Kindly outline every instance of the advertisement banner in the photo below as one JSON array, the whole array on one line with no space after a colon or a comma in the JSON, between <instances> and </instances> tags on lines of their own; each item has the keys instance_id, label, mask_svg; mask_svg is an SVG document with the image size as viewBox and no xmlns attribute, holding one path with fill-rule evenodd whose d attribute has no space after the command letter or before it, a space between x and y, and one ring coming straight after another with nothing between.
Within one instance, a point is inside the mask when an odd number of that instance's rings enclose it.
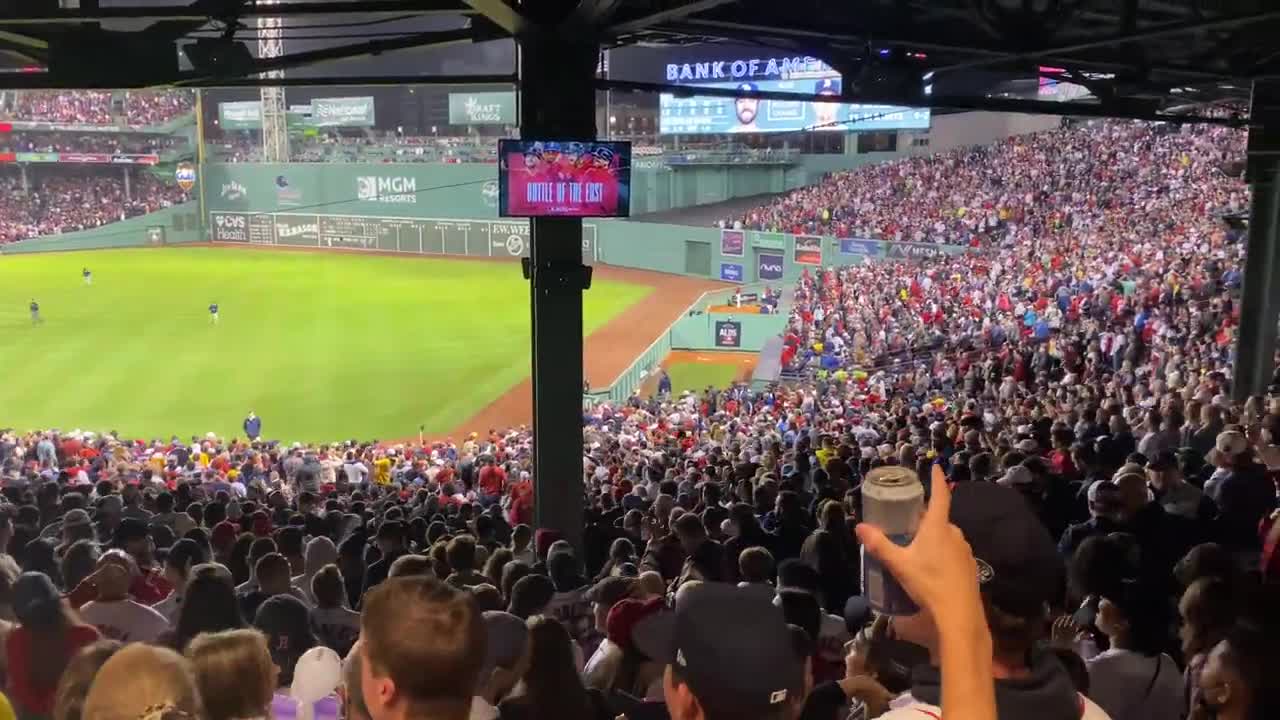
<instances>
[{"instance_id":1,"label":"advertisement banner","mask_svg":"<svg viewBox=\"0 0 1280 720\"><path fill-rule=\"evenodd\" d=\"M720 279L725 281L734 282L741 282L744 277L744 265L733 263L720 263Z\"/></svg>"},{"instance_id":2,"label":"advertisement banner","mask_svg":"<svg viewBox=\"0 0 1280 720\"><path fill-rule=\"evenodd\" d=\"M212 240L216 242L233 242L248 243L248 229L247 217L246 213L224 212L210 212Z\"/></svg>"},{"instance_id":3,"label":"advertisement banner","mask_svg":"<svg viewBox=\"0 0 1280 720\"><path fill-rule=\"evenodd\" d=\"M784 272L784 255L771 253L761 253L758 257L758 278L763 281L766 280L778 280L782 279Z\"/></svg>"},{"instance_id":4,"label":"advertisement banner","mask_svg":"<svg viewBox=\"0 0 1280 720\"><path fill-rule=\"evenodd\" d=\"M60 153L30 152L20 152L13 155L13 159L18 162L41 163L55 163L60 161Z\"/></svg>"},{"instance_id":5,"label":"advertisement banner","mask_svg":"<svg viewBox=\"0 0 1280 720\"><path fill-rule=\"evenodd\" d=\"M277 244L316 246L319 242L319 223L316 215L274 214L274 231Z\"/></svg>"},{"instance_id":6,"label":"advertisement banner","mask_svg":"<svg viewBox=\"0 0 1280 720\"><path fill-rule=\"evenodd\" d=\"M856 238L839 239L840 249L840 253L846 255L854 255L870 257L878 257L881 244L876 240Z\"/></svg>"},{"instance_id":7,"label":"advertisement banner","mask_svg":"<svg viewBox=\"0 0 1280 720\"><path fill-rule=\"evenodd\" d=\"M158 164L159 160L158 156L153 154L132 154L119 153L111 155L111 164L124 164L153 165Z\"/></svg>"},{"instance_id":8,"label":"advertisement banner","mask_svg":"<svg viewBox=\"0 0 1280 720\"><path fill-rule=\"evenodd\" d=\"M940 258L950 253L941 245L899 243L887 243L887 257L891 259L899 259L910 260Z\"/></svg>"},{"instance_id":9,"label":"advertisement banner","mask_svg":"<svg viewBox=\"0 0 1280 720\"><path fill-rule=\"evenodd\" d=\"M108 154L90 153L59 153L57 162L74 163L83 163L94 164L101 163L108 164L112 162L112 155Z\"/></svg>"},{"instance_id":10,"label":"advertisement banner","mask_svg":"<svg viewBox=\"0 0 1280 720\"><path fill-rule=\"evenodd\" d=\"M503 217L528 217L549 216L572 217L627 217L630 209L630 142L580 141L552 142L503 139L499 141L499 179L498 216Z\"/></svg>"},{"instance_id":11,"label":"advertisement banner","mask_svg":"<svg viewBox=\"0 0 1280 720\"><path fill-rule=\"evenodd\" d=\"M784 251L786 248L786 235L778 233L770 233L758 232L753 234L753 245L760 248Z\"/></svg>"},{"instance_id":12,"label":"advertisement banner","mask_svg":"<svg viewBox=\"0 0 1280 720\"><path fill-rule=\"evenodd\" d=\"M222 130L240 130L259 129L262 125L262 110L261 101L236 101L218 103L218 124Z\"/></svg>"},{"instance_id":13,"label":"advertisement banner","mask_svg":"<svg viewBox=\"0 0 1280 720\"><path fill-rule=\"evenodd\" d=\"M175 179L178 186L184 191L190 191L194 186L197 180L197 170L194 164L188 161L182 161L177 164L175 170Z\"/></svg>"},{"instance_id":14,"label":"advertisement banner","mask_svg":"<svg viewBox=\"0 0 1280 720\"><path fill-rule=\"evenodd\" d=\"M8 163L16 161L16 154L12 152L0 152L0 163Z\"/></svg>"},{"instance_id":15,"label":"advertisement banner","mask_svg":"<svg viewBox=\"0 0 1280 720\"><path fill-rule=\"evenodd\" d=\"M822 265L822 238L818 236L796 236L793 260L798 264L817 265Z\"/></svg>"},{"instance_id":16,"label":"advertisement banner","mask_svg":"<svg viewBox=\"0 0 1280 720\"><path fill-rule=\"evenodd\" d=\"M745 238L745 233L741 230L727 230L722 230L721 241L721 255L740 257L744 256Z\"/></svg>"},{"instance_id":17,"label":"advertisement banner","mask_svg":"<svg viewBox=\"0 0 1280 720\"><path fill-rule=\"evenodd\" d=\"M493 91L495 92L449 93L449 123L456 125L515 125L518 121L516 110L516 99L514 91Z\"/></svg>"},{"instance_id":18,"label":"advertisement banner","mask_svg":"<svg viewBox=\"0 0 1280 720\"><path fill-rule=\"evenodd\" d=\"M730 348L737 348L741 346L741 322L730 320L715 321L715 343L716 347Z\"/></svg>"},{"instance_id":19,"label":"advertisement banner","mask_svg":"<svg viewBox=\"0 0 1280 720\"><path fill-rule=\"evenodd\" d=\"M375 123L374 97L365 96L363 97L317 98L312 100L310 123L317 127L372 127Z\"/></svg>"}]
</instances>

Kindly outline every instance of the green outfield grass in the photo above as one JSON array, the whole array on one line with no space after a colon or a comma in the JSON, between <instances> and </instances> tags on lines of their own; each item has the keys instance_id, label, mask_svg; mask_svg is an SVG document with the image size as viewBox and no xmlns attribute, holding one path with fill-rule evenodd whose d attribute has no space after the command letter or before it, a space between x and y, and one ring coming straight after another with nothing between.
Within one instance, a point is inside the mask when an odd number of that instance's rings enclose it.
<instances>
[{"instance_id":1,"label":"green outfield grass","mask_svg":"<svg viewBox=\"0 0 1280 720\"><path fill-rule=\"evenodd\" d=\"M413 436L421 423L430 432L448 432L529 374L529 286L514 263L204 248L161 248L0 257L0 427L116 430L129 435L239 434L242 417L251 409L264 418L264 436L289 441L330 441L342 438L385 439ZM648 286L597 280L585 297L585 333L593 330L648 293ZM39 301L44 324L33 327L27 308L32 297ZM220 324L211 325L207 308L212 301L220 304ZM81 268L93 270L93 286L82 283Z\"/></svg>"},{"instance_id":2,"label":"green outfield grass","mask_svg":"<svg viewBox=\"0 0 1280 720\"><path fill-rule=\"evenodd\" d=\"M677 362L670 365L667 369L672 381L672 393L678 395L687 390L700 393L710 386L720 388L728 387L737 377L739 370L738 365L732 362L718 363L688 362Z\"/></svg>"}]
</instances>

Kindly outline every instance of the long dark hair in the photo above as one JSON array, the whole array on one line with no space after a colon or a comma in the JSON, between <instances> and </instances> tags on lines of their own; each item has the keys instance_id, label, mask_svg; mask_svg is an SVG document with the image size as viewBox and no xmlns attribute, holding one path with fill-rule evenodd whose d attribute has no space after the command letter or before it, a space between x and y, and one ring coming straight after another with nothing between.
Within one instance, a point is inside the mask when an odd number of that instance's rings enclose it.
<instances>
[{"instance_id":1,"label":"long dark hair","mask_svg":"<svg viewBox=\"0 0 1280 720\"><path fill-rule=\"evenodd\" d=\"M183 594L183 600L175 626L173 648L183 653L191 639L203 632L215 632L246 627L234 589L223 577L211 572L200 572L190 578Z\"/></svg>"},{"instance_id":2,"label":"long dark hair","mask_svg":"<svg viewBox=\"0 0 1280 720\"><path fill-rule=\"evenodd\" d=\"M592 717L592 704L577 671L572 650L572 639L563 625L553 618L538 616L529 620L531 664L524 678L527 690L525 697L529 710L529 720L569 720Z\"/></svg>"}]
</instances>

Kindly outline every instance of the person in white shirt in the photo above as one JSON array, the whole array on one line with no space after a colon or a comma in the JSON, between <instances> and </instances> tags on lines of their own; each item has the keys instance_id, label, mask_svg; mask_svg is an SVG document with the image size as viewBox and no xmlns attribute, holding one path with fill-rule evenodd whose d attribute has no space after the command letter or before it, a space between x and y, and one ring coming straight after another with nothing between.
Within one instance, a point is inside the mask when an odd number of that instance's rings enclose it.
<instances>
[{"instance_id":1,"label":"person in white shirt","mask_svg":"<svg viewBox=\"0 0 1280 720\"><path fill-rule=\"evenodd\" d=\"M311 613L311 620L320 643L341 655L348 653L358 638L360 629L360 615L347 607L344 580L337 566L329 563L320 569L312 578L308 590L317 603Z\"/></svg>"},{"instance_id":2,"label":"person in white shirt","mask_svg":"<svg viewBox=\"0 0 1280 720\"><path fill-rule=\"evenodd\" d=\"M1105 710L1113 720L1159 720L1183 717L1187 710L1182 674L1172 657L1160 651L1168 625L1164 601L1158 594L1144 591L1137 581L1125 581L1122 586L1104 594L1098 608L1097 627L1110 639L1110 649L1092 657L1085 657L1090 679L1090 698Z\"/></svg>"},{"instance_id":3,"label":"person in white shirt","mask_svg":"<svg viewBox=\"0 0 1280 720\"><path fill-rule=\"evenodd\" d=\"M121 550L113 549L104 554L99 561L94 577L98 590L98 597L81 608L80 613L84 621L95 626L104 637L122 642L154 642L169 628L168 620L156 610L136 602L129 598L130 583L141 574L132 558Z\"/></svg>"}]
</instances>

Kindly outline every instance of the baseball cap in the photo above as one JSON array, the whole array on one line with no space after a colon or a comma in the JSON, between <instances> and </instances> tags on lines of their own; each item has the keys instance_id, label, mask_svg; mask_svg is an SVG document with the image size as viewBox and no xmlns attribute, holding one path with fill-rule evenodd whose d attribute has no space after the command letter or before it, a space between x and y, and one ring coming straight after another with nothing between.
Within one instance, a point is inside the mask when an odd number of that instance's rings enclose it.
<instances>
[{"instance_id":1,"label":"baseball cap","mask_svg":"<svg viewBox=\"0 0 1280 720\"><path fill-rule=\"evenodd\" d=\"M1161 471L1170 469L1174 469L1178 467L1178 460L1177 453L1172 450L1162 450L1147 462L1146 468L1150 470Z\"/></svg>"},{"instance_id":2,"label":"baseball cap","mask_svg":"<svg viewBox=\"0 0 1280 720\"><path fill-rule=\"evenodd\" d=\"M53 622L61 611L61 597L56 587L48 576L40 572L26 572L21 574L15 582L12 589L12 604L15 617L23 626L41 626Z\"/></svg>"},{"instance_id":3,"label":"baseball cap","mask_svg":"<svg viewBox=\"0 0 1280 720\"><path fill-rule=\"evenodd\" d=\"M957 486L953 492L949 518L962 532L977 561L981 590L997 608L1019 617L1033 617L1055 596L1063 582L1065 569L1054 542L1021 494L1012 488L990 483L966 483Z\"/></svg>"},{"instance_id":4,"label":"baseball cap","mask_svg":"<svg viewBox=\"0 0 1280 720\"><path fill-rule=\"evenodd\" d=\"M804 666L795 651L791 633L781 611L767 596L726 584L708 583L691 588L681 595L674 611L656 614L634 629L633 642L643 654L665 664L671 665L711 715L754 714L788 701L801 699L804 682Z\"/></svg>"},{"instance_id":5,"label":"baseball cap","mask_svg":"<svg viewBox=\"0 0 1280 720\"><path fill-rule=\"evenodd\" d=\"M1028 468L1020 464L1011 467L1006 471L1005 475L997 480L998 484L1010 487L1025 485L1031 485L1034 481L1034 476Z\"/></svg>"},{"instance_id":6,"label":"baseball cap","mask_svg":"<svg viewBox=\"0 0 1280 720\"><path fill-rule=\"evenodd\" d=\"M1215 446L1207 455L1209 461L1216 464L1246 452L1248 448L1248 441L1244 434L1235 430L1228 430L1219 434L1216 439Z\"/></svg>"},{"instance_id":7,"label":"baseball cap","mask_svg":"<svg viewBox=\"0 0 1280 720\"><path fill-rule=\"evenodd\" d=\"M737 87L738 92L750 93L758 92L758 86L752 82L742 82Z\"/></svg>"},{"instance_id":8,"label":"baseball cap","mask_svg":"<svg viewBox=\"0 0 1280 720\"><path fill-rule=\"evenodd\" d=\"M235 541L238 535L237 527L231 522L224 520L215 525L211 534L211 545L216 548L226 548L231 546Z\"/></svg>"},{"instance_id":9,"label":"baseball cap","mask_svg":"<svg viewBox=\"0 0 1280 720\"><path fill-rule=\"evenodd\" d=\"M664 598L656 597L648 600L641 600L633 598L622 599L611 606L606 619L606 637L614 644L625 649L633 643L637 626L644 620L657 614L663 607Z\"/></svg>"}]
</instances>

